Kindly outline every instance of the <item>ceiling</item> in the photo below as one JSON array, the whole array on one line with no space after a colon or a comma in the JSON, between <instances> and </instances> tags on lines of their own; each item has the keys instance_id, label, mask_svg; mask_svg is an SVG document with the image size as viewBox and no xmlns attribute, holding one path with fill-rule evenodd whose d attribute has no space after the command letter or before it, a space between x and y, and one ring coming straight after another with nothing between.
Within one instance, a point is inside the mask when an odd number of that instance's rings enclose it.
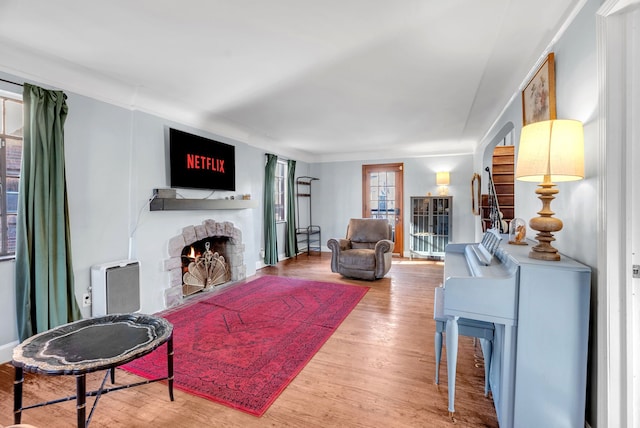
<instances>
[{"instance_id":1,"label":"ceiling","mask_svg":"<svg viewBox=\"0 0 640 428\"><path fill-rule=\"evenodd\" d=\"M471 153L541 59L557 32L583 1L571 0L138 0L3 0L0 4L0 70L34 82L146 112L305 161L386 158Z\"/></svg>"}]
</instances>

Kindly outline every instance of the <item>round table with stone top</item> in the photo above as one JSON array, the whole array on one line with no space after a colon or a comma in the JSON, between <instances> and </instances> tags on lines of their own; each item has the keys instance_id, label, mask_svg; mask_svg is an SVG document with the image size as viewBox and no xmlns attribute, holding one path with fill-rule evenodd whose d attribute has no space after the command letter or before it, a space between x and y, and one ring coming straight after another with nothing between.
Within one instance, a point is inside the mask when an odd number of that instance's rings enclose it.
<instances>
[{"instance_id":1,"label":"round table with stone top","mask_svg":"<svg viewBox=\"0 0 640 428\"><path fill-rule=\"evenodd\" d=\"M76 399L77 405L77 427L88 426L100 396L111 391L143 385L153 382L167 380L170 398L173 402L173 325L166 320L155 316L140 314L112 314L105 316L81 320L63 325L30 337L14 348L12 364L15 369L14 398L14 424L20 424L23 410ZM22 392L25 372L47 375L76 375L76 395L27 406L22 406ZM131 384L105 388L106 378L111 374L111 383L115 383L115 367L122 365L148 354L164 343L167 343L167 376ZM86 392L86 374L102 370L107 370L99 390ZM86 396L96 397L88 419L86 415Z\"/></svg>"}]
</instances>

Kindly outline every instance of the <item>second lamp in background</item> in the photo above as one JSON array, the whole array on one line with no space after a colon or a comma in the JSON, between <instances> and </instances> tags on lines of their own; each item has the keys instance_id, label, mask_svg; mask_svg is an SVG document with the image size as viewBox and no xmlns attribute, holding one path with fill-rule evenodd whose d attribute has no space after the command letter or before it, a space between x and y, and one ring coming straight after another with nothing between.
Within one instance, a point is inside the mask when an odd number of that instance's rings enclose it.
<instances>
[{"instance_id":1,"label":"second lamp in background","mask_svg":"<svg viewBox=\"0 0 640 428\"><path fill-rule=\"evenodd\" d=\"M448 172L437 172L436 175L436 183L439 187L439 195L442 196L447 196L448 194L448 186L450 183L450 173Z\"/></svg>"}]
</instances>

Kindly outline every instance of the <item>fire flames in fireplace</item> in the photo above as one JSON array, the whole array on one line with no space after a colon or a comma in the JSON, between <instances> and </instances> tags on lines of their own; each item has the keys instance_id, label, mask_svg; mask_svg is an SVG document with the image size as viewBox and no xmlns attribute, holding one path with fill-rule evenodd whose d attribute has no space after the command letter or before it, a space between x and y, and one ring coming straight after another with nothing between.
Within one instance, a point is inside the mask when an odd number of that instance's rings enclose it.
<instances>
[{"instance_id":1,"label":"fire flames in fireplace","mask_svg":"<svg viewBox=\"0 0 640 428\"><path fill-rule=\"evenodd\" d=\"M199 246L195 244L184 248L182 256L183 262L183 295L187 296L203 290L211 288L229 281L231 277L229 269L224 257L217 252L211 251L211 243L205 240L203 249L198 248Z\"/></svg>"}]
</instances>

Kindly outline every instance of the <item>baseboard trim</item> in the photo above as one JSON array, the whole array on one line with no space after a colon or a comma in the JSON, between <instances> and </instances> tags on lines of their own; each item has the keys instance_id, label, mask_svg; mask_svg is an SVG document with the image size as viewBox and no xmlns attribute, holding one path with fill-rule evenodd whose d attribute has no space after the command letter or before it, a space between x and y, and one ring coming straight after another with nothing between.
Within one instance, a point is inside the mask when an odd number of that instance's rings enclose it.
<instances>
[{"instance_id":1,"label":"baseboard trim","mask_svg":"<svg viewBox=\"0 0 640 428\"><path fill-rule=\"evenodd\" d=\"M18 341L14 341L4 345L0 346L0 362L3 363L10 362L12 359L13 354L13 350L19 343Z\"/></svg>"},{"instance_id":2,"label":"baseboard trim","mask_svg":"<svg viewBox=\"0 0 640 428\"><path fill-rule=\"evenodd\" d=\"M258 260L260 261L256 261L256 270L259 270L263 268L269 266L265 264L263 260ZM278 262L283 261L293 257L288 257L283 254L282 254L278 256ZM321 247L321 251L319 252L330 252L330 249L327 247ZM306 254L306 250L298 253L298 255Z\"/></svg>"},{"instance_id":3,"label":"baseboard trim","mask_svg":"<svg viewBox=\"0 0 640 428\"><path fill-rule=\"evenodd\" d=\"M266 267L269 266L264 263L264 260L258 260L260 261L256 261L256 271ZM278 262L291 258L284 255L285 254L281 254L279 255L278 256Z\"/></svg>"}]
</instances>

